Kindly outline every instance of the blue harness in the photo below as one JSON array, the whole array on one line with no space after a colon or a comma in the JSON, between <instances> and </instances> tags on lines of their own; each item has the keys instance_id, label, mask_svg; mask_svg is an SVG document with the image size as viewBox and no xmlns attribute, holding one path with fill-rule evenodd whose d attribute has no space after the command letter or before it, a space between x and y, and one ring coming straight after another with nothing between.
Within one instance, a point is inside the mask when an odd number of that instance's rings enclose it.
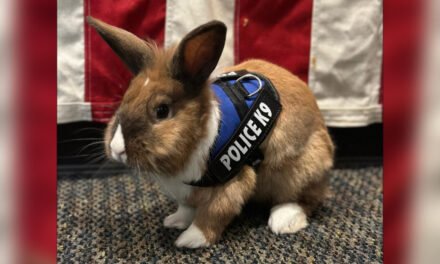
<instances>
[{"instance_id":1,"label":"blue harness","mask_svg":"<svg viewBox=\"0 0 440 264\"><path fill-rule=\"evenodd\" d=\"M211 87L218 101L221 114L221 121L219 127L219 131L214 144L211 149L210 158L207 171L203 177L198 181L189 183L190 185L199 186L213 186L225 183L234 177L240 170L246 164L256 168L264 158L259 148L259 146L271 130L281 110L278 93L269 80L260 74L243 71L226 73L221 75L212 83Z\"/></svg>"}]
</instances>

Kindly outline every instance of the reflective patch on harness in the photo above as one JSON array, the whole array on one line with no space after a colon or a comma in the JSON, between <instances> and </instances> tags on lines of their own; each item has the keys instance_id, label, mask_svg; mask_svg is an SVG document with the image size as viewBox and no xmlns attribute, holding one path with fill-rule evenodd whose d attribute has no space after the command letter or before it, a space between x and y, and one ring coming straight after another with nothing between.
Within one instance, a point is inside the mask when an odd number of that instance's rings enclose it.
<instances>
[{"instance_id":1,"label":"reflective patch on harness","mask_svg":"<svg viewBox=\"0 0 440 264\"><path fill-rule=\"evenodd\" d=\"M272 116L272 112L268 106L268 105L261 101L257 109L250 118L243 130L239 133L238 137L229 147L226 154L223 155L219 158L228 171L231 171L231 160L234 162L239 162L243 156L245 156L249 149L257 138L257 137L261 135L262 130L266 127L268 122Z\"/></svg>"}]
</instances>

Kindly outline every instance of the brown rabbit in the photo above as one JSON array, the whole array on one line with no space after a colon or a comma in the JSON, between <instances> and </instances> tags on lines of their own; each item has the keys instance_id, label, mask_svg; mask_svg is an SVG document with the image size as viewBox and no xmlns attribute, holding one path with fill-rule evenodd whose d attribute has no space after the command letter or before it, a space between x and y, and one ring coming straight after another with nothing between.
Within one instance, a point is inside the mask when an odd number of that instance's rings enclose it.
<instances>
[{"instance_id":1,"label":"brown rabbit","mask_svg":"<svg viewBox=\"0 0 440 264\"><path fill-rule=\"evenodd\" d=\"M199 248L211 245L219 239L224 229L241 210L244 204L251 199L272 204L268 226L276 234L294 233L308 225L307 216L328 194L327 175L332 166L334 147L314 97L307 85L287 70L262 60L250 60L223 70L223 72L244 70L261 74L272 82L279 94L282 110L273 128L260 147L264 159L257 168L245 165L235 177L223 184L213 187L198 187L186 184L200 179L206 172L210 149L216 138L221 118L218 101L211 89L210 76L217 64L223 49L227 29L223 23L216 21L209 22L191 31L175 48L166 50L158 49L155 44L147 42L126 31L89 17L89 22L131 70L134 76L115 115L109 123L105 135L105 146L108 156L156 179L166 193L178 202L178 210L164 219L164 227L186 229L174 243L179 247Z\"/></svg>"}]
</instances>

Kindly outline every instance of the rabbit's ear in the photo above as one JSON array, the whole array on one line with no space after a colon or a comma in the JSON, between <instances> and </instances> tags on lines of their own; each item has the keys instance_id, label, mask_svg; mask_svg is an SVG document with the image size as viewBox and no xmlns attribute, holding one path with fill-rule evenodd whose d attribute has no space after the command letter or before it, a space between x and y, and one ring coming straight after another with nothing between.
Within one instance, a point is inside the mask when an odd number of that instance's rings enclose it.
<instances>
[{"instance_id":1,"label":"rabbit's ear","mask_svg":"<svg viewBox=\"0 0 440 264\"><path fill-rule=\"evenodd\" d=\"M172 70L174 78L195 85L199 85L208 79L210 75L217 65L224 47L227 29L224 23L217 21L212 21L200 26L188 33L180 43L173 58Z\"/></svg>"},{"instance_id":2,"label":"rabbit's ear","mask_svg":"<svg viewBox=\"0 0 440 264\"><path fill-rule=\"evenodd\" d=\"M100 35L128 67L133 74L137 74L142 69L151 64L152 51L145 41L139 38L133 34L120 28L112 26L90 16L87 16L87 22L94 28L95 28Z\"/></svg>"}]
</instances>

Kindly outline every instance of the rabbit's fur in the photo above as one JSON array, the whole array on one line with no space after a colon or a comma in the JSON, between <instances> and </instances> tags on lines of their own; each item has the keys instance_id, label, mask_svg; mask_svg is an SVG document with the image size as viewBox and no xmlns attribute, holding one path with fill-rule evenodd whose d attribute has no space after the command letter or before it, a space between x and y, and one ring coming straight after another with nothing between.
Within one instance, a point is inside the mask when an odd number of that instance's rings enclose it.
<instances>
[{"instance_id":1,"label":"rabbit's fur","mask_svg":"<svg viewBox=\"0 0 440 264\"><path fill-rule=\"evenodd\" d=\"M328 194L327 175L333 164L334 147L313 94L304 82L283 68L262 60L250 60L223 70L223 72L245 70L263 75L273 83L279 93L282 110L272 130L260 147L265 158L256 170L246 165L233 179L222 185L214 187L194 187L183 183L200 179L206 169L210 149L215 140L221 118L217 101L210 87L209 77L216 66L223 49L227 29L222 22L215 21L202 25L191 32L174 48L166 50L160 49L119 28L113 27L90 17L89 22L127 65L134 76L115 115L109 123L105 135L105 145L108 156L124 162L135 170L155 178L167 194L176 199L179 209L165 219L164 226L172 228L186 229L176 241L176 246L193 248L208 246L216 242L225 228L241 210L243 205L251 199L273 205L268 225L276 233L293 233L307 226L307 216ZM166 118L159 117L164 104L168 110Z\"/></svg>"}]
</instances>

